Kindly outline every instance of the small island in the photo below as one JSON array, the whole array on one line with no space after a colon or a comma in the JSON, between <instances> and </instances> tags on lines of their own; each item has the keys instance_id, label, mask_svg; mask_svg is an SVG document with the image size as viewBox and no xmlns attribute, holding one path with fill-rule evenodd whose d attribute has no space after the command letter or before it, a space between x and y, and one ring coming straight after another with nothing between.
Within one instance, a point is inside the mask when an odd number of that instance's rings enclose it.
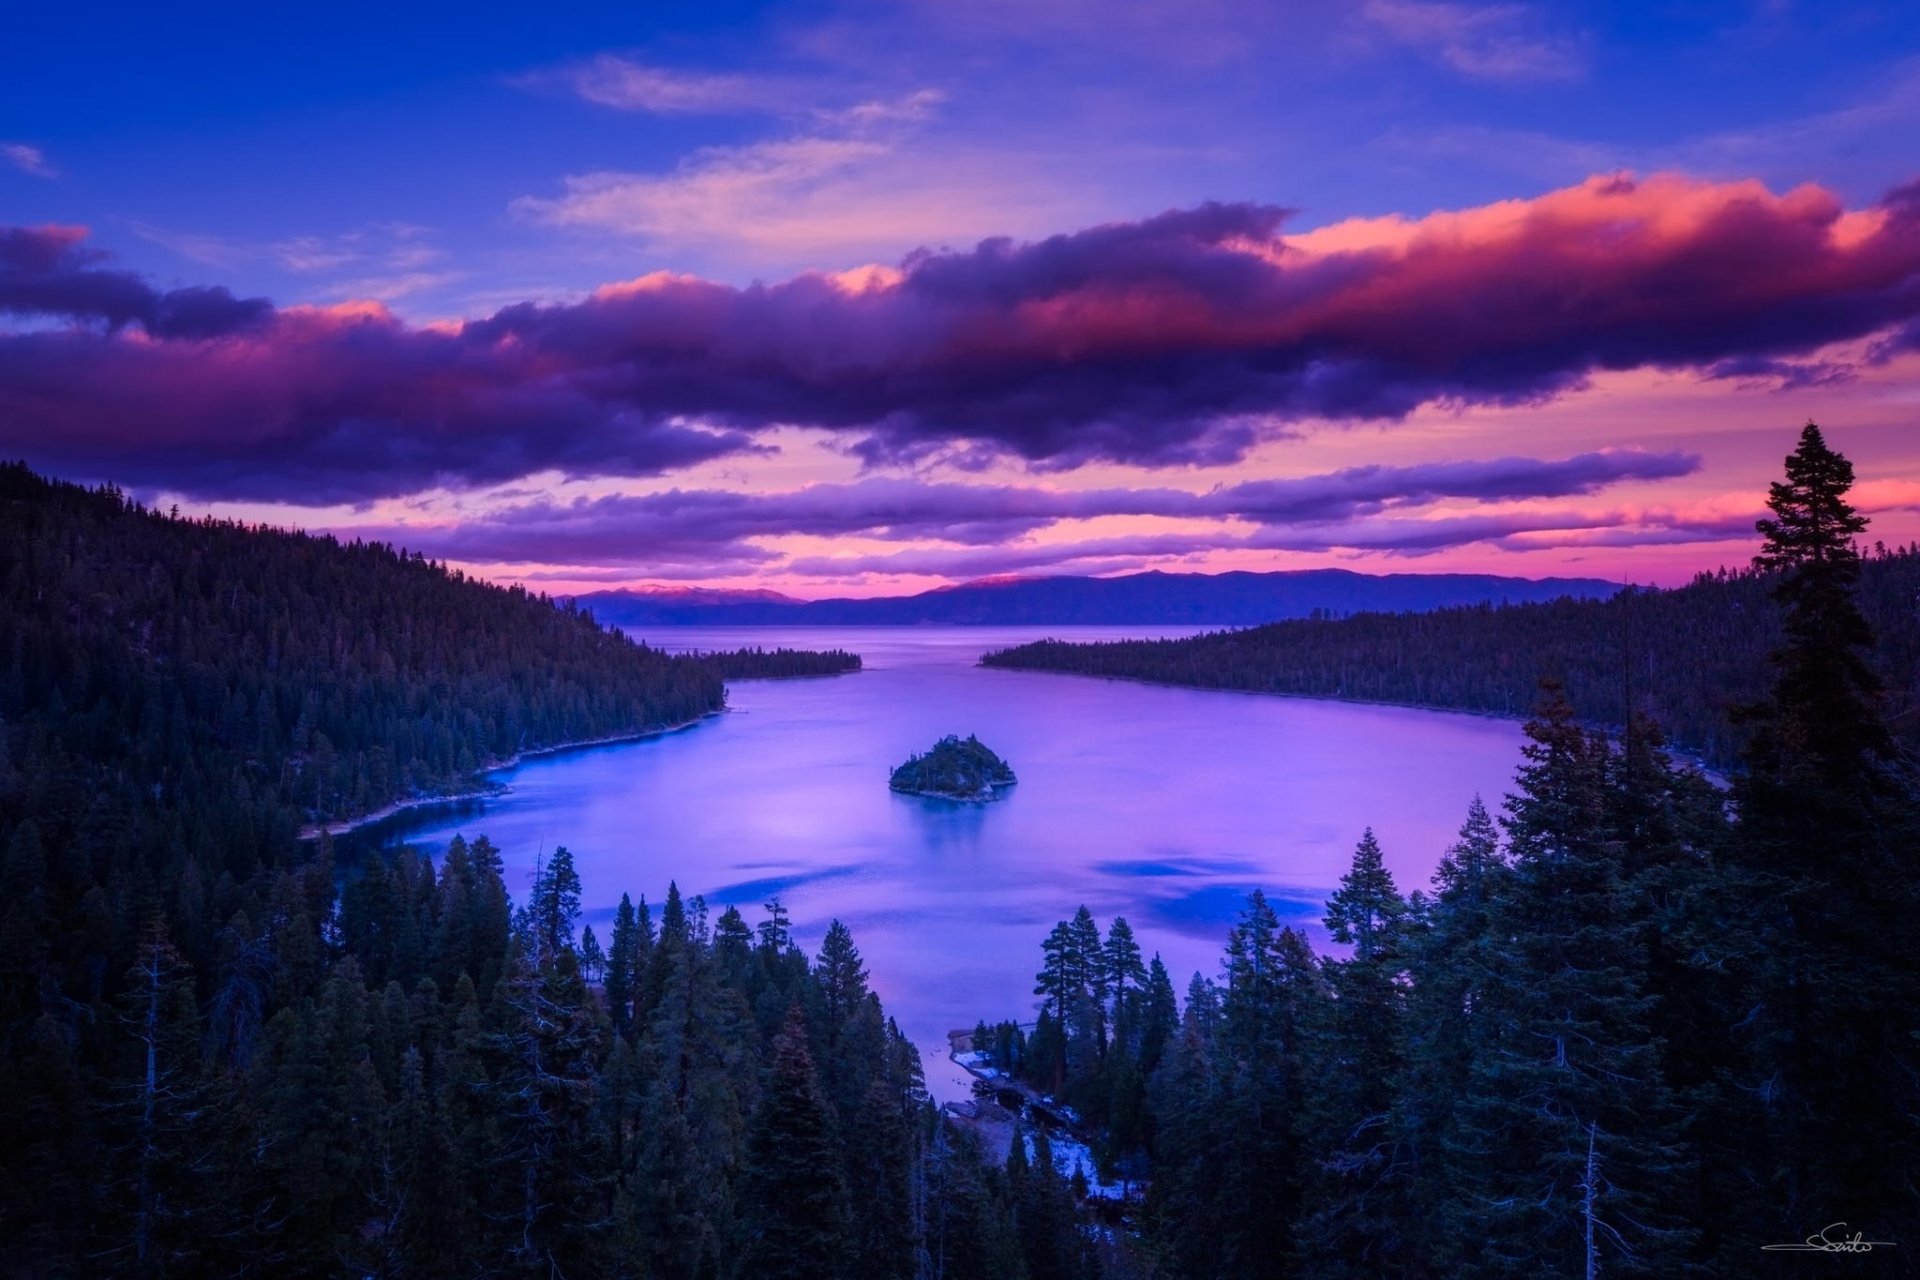
<instances>
[{"instance_id":1,"label":"small island","mask_svg":"<svg viewBox=\"0 0 1920 1280\"><path fill-rule=\"evenodd\" d=\"M938 741L928 753L914 755L891 772L889 785L893 791L955 800L984 801L998 798L1003 789L1015 783L1017 779L1008 764L971 734L965 740L950 734Z\"/></svg>"}]
</instances>

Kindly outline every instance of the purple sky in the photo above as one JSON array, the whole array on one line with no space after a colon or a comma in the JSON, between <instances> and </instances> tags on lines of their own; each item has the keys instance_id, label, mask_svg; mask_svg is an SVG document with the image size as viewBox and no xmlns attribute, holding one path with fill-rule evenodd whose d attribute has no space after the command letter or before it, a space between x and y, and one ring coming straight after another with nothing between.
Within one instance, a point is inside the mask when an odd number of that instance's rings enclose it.
<instances>
[{"instance_id":1,"label":"purple sky","mask_svg":"<svg viewBox=\"0 0 1920 1280\"><path fill-rule=\"evenodd\" d=\"M1626 16L1600 5L1086 3L689 5L485 23L422 6L401 19L345 5L295 32L243 8L134 15L81 45L48 13L26 16L0 79L0 452L68 477L117 481L158 502L399 541L487 575L561 590L620 584L767 586L801 595L886 593L998 573L1345 566L1590 574L1668 583L1751 554L1751 519L1800 422L1816 417L1857 464L1875 538L1920 537L1920 11L1907 4L1704 3Z\"/></svg>"}]
</instances>

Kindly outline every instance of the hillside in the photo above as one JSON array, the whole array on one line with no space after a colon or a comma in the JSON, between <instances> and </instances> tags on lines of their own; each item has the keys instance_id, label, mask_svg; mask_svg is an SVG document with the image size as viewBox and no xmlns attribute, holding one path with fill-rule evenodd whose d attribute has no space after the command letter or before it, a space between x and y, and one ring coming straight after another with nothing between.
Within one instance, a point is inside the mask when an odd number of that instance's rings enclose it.
<instances>
[{"instance_id":1,"label":"hillside","mask_svg":"<svg viewBox=\"0 0 1920 1280\"><path fill-rule=\"evenodd\" d=\"M1324 613L1343 615L1364 611L1415 611L1471 604L1604 597L1619 589L1616 583L1584 578L1531 579L1469 574L1364 574L1330 569L1258 573L1182 574L1150 572L1107 578L1063 576L983 580L902 597L800 601L783 598L719 600L649 592L608 591L581 595L576 602L603 621L624 627L663 625L743 626L766 625L1251 625Z\"/></svg>"},{"instance_id":2,"label":"hillside","mask_svg":"<svg viewBox=\"0 0 1920 1280\"><path fill-rule=\"evenodd\" d=\"M390 548L220 521L175 519L140 508L118 493L53 482L16 465L0 467L0 702L0 832L33 817L46 837L65 839L87 824L158 829L177 842L218 845L239 859L307 821L357 815L420 793L460 785L477 770L520 753L683 723L723 706L722 678L699 663L654 651L545 598L478 582Z\"/></svg>"},{"instance_id":3,"label":"hillside","mask_svg":"<svg viewBox=\"0 0 1920 1280\"><path fill-rule=\"evenodd\" d=\"M822 1195L832 1218L813 1255L846 1259L846 1275L912 1275L917 1214L955 1224L955 1238L1012 1239L1012 1223L1062 1203L1053 1240L1074 1244L1064 1181L998 1182L963 1134L928 1152L934 1121L916 1048L886 1019L849 930L835 920L813 956L801 950L777 901L757 926L667 885L657 911L625 894L599 937L581 918L582 885L566 846L543 846L531 886L514 901L507 886L533 851L456 838L433 859L405 846L335 865L331 843L295 839L299 825L462 782L487 761L560 743L658 728L720 708L724 690L711 664L651 650L543 598L474 582L392 549L144 511L117 492L48 482L18 466L0 467L0 1134L0 1226L6 1275L336 1277L773 1275L791 1248L793 1204ZM726 656L765 667L820 658L785 652Z\"/></svg>"},{"instance_id":4,"label":"hillside","mask_svg":"<svg viewBox=\"0 0 1920 1280\"><path fill-rule=\"evenodd\" d=\"M1601 723L1620 724L1629 684L1634 706L1655 715L1676 741L1721 765L1738 755L1732 712L1764 695L1771 679L1768 656L1781 640L1778 611L1768 597L1769 579L1752 571L1719 572L1672 590L1628 590L1609 598L1440 609L1424 613L1371 612L1333 620L1299 620L1178 640L1076 644L1048 640L986 655L987 666L1126 678L1201 687L1400 703L1518 716L1532 709L1541 677L1559 677L1580 714ZM1860 599L1880 638L1878 655L1894 726L1911 743L1920 738L1920 549L1869 556L1864 567Z\"/></svg>"}]
</instances>

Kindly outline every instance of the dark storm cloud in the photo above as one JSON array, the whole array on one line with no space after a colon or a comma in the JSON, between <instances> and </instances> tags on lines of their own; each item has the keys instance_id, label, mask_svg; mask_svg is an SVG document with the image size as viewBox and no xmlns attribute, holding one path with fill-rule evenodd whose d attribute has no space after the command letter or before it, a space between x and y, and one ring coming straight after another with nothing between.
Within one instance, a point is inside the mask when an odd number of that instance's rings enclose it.
<instances>
[{"instance_id":1,"label":"dark storm cloud","mask_svg":"<svg viewBox=\"0 0 1920 1280\"><path fill-rule=\"evenodd\" d=\"M56 470L217 496L324 502L496 483L550 469L576 475L652 475L753 447L756 432L784 424L834 431L868 463L1012 457L1047 470L1105 461L1151 466L1230 462L1292 420L1395 420L1422 406L1542 403L1603 371L1651 367L1785 378L1836 376L1842 365L1807 358L1832 343L1882 334L1920 319L1920 193L1909 187L1853 213L1819 187L1777 195L1752 182L1708 183L1667 176L1637 182L1619 177L1461 212L1347 224L1287 239L1275 207L1217 204L1024 244L991 239L966 252L915 253L897 268L740 287L662 274L607 288L576 304L519 304L462 325L411 327L376 306L275 308L214 290L155 291L132 274L106 269L71 230L6 232L0 308L53 322L0 336L0 449Z\"/></svg>"},{"instance_id":2,"label":"dark storm cloud","mask_svg":"<svg viewBox=\"0 0 1920 1280\"><path fill-rule=\"evenodd\" d=\"M155 338L193 340L212 338L253 327L272 313L272 304L263 298L239 299L224 288L193 287L161 292L130 272L100 269L104 255L83 248L84 231L72 228L0 228L0 314L56 317L81 322L101 322L113 330L136 322Z\"/></svg>"}]
</instances>

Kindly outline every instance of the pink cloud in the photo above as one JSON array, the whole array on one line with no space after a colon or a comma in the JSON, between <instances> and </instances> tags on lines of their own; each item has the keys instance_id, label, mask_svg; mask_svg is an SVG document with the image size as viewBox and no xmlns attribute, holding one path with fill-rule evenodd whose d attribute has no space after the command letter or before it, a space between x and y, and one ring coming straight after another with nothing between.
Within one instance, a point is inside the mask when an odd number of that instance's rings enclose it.
<instances>
[{"instance_id":1,"label":"pink cloud","mask_svg":"<svg viewBox=\"0 0 1920 1280\"><path fill-rule=\"evenodd\" d=\"M1838 342L1887 335L1920 321L1920 187L1852 212L1818 186L1776 194L1753 182L1710 183L1668 175L1641 181L1612 176L1542 196L1420 218L1361 221L1288 238L1280 209L1219 203L1022 244L991 239L968 251L916 252L894 269L741 287L658 275L566 305L519 304L456 326L411 328L380 308L280 308L215 289L161 290L105 264L72 229L0 232L0 311L56 321L0 336L0 448L57 470L214 495L317 501L364 500L433 486L491 484L552 469L574 475L652 475L756 446L756 432L794 425L834 432L866 463L1006 457L1051 470L1104 461L1151 467L1231 462L1291 421L1397 421L1422 405L1538 405L1611 370L1827 369L1802 362Z\"/></svg>"}]
</instances>

